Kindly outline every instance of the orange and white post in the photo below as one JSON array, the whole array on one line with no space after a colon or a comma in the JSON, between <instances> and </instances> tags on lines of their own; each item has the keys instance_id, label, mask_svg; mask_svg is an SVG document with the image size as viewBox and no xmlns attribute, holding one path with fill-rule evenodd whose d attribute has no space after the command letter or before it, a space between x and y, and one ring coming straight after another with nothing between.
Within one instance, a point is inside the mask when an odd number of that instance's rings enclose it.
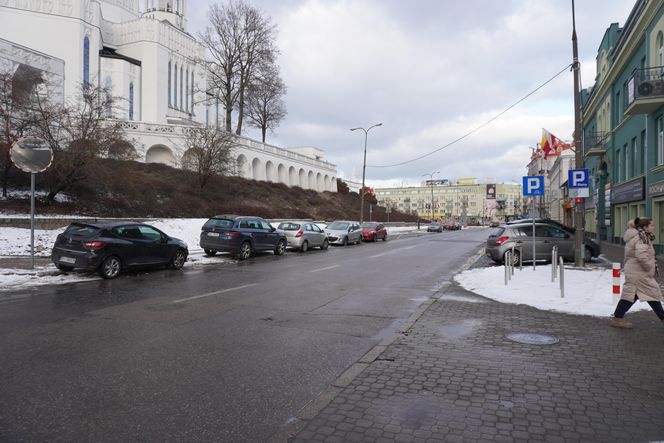
<instances>
[{"instance_id":1,"label":"orange and white post","mask_svg":"<svg viewBox=\"0 0 664 443\"><path fill-rule=\"evenodd\" d=\"M618 302L620 298L621 284L621 263L613 263L612 265L613 287L612 285L613 302L614 304Z\"/></svg>"}]
</instances>

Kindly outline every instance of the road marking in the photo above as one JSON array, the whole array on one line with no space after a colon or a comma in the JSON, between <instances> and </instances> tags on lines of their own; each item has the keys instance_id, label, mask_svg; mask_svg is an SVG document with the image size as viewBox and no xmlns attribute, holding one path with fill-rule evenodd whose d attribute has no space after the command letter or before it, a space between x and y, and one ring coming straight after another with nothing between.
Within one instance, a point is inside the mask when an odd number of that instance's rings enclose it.
<instances>
[{"instance_id":1,"label":"road marking","mask_svg":"<svg viewBox=\"0 0 664 443\"><path fill-rule=\"evenodd\" d=\"M375 258L402 251L412 249L418 247L418 245L413 245L415 246L412 246L401 248L396 249L379 254L367 257L370 258Z\"/></svg>"},{"instance_id":2,"label":"road marking","mask_svg":"<svg viewBox=\"0 0 664 443\"><path fill-rule=\"evenodd\" d=\"M331 266L323 268L312 270L310 271L311 273L316 272L325 271L323 270L328 270L340 267L340 265L333 265L335 266Z\"/></svg>"},{"instance_id":3,"label":"road marking","mask_svg":"<svg viewBox=\"0 0 664 443\"><path fill-rule=\"evenodd\" d=\"M258 283L254 283L235 287L213 292L185 298L172 301L169 303L180 303L186 301L207 297L220 294L242 289L249 287L256 286Z\"/></svg>"}]
</instances>

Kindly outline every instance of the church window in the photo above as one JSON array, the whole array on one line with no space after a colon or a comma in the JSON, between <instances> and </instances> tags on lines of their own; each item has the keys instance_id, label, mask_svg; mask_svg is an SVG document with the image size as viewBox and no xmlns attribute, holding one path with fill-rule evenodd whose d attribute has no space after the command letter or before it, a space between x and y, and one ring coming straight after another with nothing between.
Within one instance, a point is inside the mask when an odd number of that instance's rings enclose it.
<instances>
[{"instance_id":1,"label":"church window","mask_svg":"<svg viewBox=\"0 0 664 443\"><path fill-rule=\"evenodd\" d=\"M177 103L178 93L177 88L178 78L178 74L177 63L175 64L174 75L174 103L173 105L176 109L177 107Z\"/></svg>"},{"instance_id":2,"label":"church window","mask_svg":"<svg viewBox=\"0 0 664 443\"><path fill-rule=\"evenodd\" d=\"M191 77L191 105L190 107L192 115L194 112L194 73L192 70Z\"/></svg>"},{"instance_id":3,"label":"church window","mask_svg":"<svg viewBox=\"0 0 664 443\"><path fill-rule=\"evenodd\" d=\"M189 71L187 68L186 73L186 82L185 89L186 93L185 106L186 111L189 112Z\"/></svg>"},{"instance_id":4,"label":"church window","mask_svg":"<svg viewBox=\"0 0 664 443\"><path fill-rule=\"evenodd\" d=\"M129 95L128 99L129 103L129 120L133 120L134 118L134 87L133 83L129 83Z\"/></svg>"},{"instance_id":5,"label":"church window","mask_svg":"<svg viewBox=\"0 0 664 443\"><path fill-rule=\"evenodd\" d=\"M181 65L180 70L180 100L179 107L182 111L183 109L183 68Z\"/></svg>"},{"instance_id":6,"label":"church window","mask_svg":"<svg viewBox=\"0 0 664 443\"><path fill-rule=\"evenodd\" d=\"M90 54L90 44L89 37L85 35L83 43L83 82L86 87L89 83L89 76Z\"/></svg>"},{"instance_id":7,"label":"church window","mask_svg":"<svg viewBox=\"0 0 664 443\"><path fill-rule=\"evenodd\" d=\"M171 95L172 89L172 82L171 75L172 77L171 67L172 69L171 61L169 61L168 64L168 88L167 92L168 96L168 107L172 107Z\"/></svg>"}]
</instances>

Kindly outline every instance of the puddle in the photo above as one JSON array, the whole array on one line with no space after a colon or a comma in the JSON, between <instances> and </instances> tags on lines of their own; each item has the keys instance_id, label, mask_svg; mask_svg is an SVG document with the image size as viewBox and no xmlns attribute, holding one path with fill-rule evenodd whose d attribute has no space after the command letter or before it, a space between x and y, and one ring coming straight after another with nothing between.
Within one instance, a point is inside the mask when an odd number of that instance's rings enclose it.
<instances>
[{"instance_id":1,"label":"puddle","mask_svg":"<svg viewBox=\"0 0 664 443\"><path fill-rule=\"evenodd\" d=\"M445 295L439 298L440 301L458 301L472 303L487 303L487 301L483 299L472 297L461 296L451 295Z\"/></svg>"},{"instance_id":2,"label":"puddle","mask_svg":"<svg viewBox=\"0 0 664 443\"><path fill-rule=\"evenodd\" d=\"M444 325L439 328L440 335L446 338L459 338L467 335L472 332L482 324L482 321L478 319L470 319L466 320L462 320L460 323L448 325Z\"/></svg>"},{"instance_id":3,"label":"puddle","mask_svg":"<svg viewBox=\"0 0 664 443\"><path fill-rule=\"evenodd\" d=\"M405 321L405 319L398 319L394 321L389 326L383 329L373 336L372 339L381 340L395 335L401 326Z\"/></svg>"}]
</instances>

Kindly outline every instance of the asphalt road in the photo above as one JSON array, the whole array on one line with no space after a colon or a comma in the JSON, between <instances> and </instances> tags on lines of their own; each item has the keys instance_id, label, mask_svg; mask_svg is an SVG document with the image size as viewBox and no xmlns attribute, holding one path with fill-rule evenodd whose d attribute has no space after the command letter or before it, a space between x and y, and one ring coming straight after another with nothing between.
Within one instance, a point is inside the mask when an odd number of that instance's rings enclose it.
<instances>
[{"instance_id":1,"label":"asphalt road","mask_svg":"<svg viewBox=\"0 0 664 443\"><path fill-rule=\"evenodd\" d=\"M382 339L393 334L409 315L455 273L468 258L476 253L488 234L484 229L392 237L388 241L275 256L268 253L240 263L186 268L182 271L160 270L124 275L115 280L86 282L35 289L0 305L0 441L58 440L73 441L197 440L242 442L267 440L342 373Z\"/></svg>"}]
</instances>

